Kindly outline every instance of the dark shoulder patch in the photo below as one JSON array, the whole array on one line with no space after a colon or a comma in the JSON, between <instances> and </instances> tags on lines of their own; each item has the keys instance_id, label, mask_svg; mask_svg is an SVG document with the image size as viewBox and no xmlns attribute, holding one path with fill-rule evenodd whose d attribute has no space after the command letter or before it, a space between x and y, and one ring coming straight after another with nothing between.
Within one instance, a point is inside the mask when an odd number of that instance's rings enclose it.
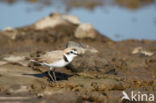
<instances>
[{"instance_id":1,"label":"dark shoulder patch","mask_svg":"<svg viewBox=\"0 0 156 103\"><path fill-rule=\"evenodd\" d=\"M69 62L66 56L64 54L64 57L63 57L66 62Z\"/></svg>"}]
</instances>

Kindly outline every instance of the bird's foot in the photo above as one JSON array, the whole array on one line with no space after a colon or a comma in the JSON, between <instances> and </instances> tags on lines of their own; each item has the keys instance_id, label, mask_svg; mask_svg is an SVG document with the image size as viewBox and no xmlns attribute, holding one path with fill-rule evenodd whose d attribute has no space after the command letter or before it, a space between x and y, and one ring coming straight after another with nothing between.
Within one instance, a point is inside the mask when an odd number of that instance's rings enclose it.
<instances>
[{"instance_id":1,"label":"bird's foot","mask_svg":"<svg viewBox=\"0 0 156 103\"><path fill-rule=\"evenodd\" d=\"M56 81L51 79L52 78L48 78L47 82L48 80L48 83L53 84L51 83L56 83Z\"/></svg>"}]
</instances>

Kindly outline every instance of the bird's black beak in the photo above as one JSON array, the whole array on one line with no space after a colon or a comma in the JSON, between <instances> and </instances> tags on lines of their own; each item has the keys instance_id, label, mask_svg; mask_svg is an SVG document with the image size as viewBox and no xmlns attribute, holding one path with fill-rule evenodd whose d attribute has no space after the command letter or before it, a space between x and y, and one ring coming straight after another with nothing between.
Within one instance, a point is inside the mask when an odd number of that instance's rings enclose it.
<instances>
[{"instance_id":1,"label":"bird's black beak","mask_svg":"<svg viewBox=\"0 0 156 103\"><path fill-rule=\"evenodd\" d=\"M77 54L77 56L83 56L81 54Z\"/></svg>"},{"instance_id":2,"label":"bird's black beak","mask_svg":"<svg viewBox=\"0 0 156 103\"><path fill-rule=\"evenodd\" d=\"M72 53L75 55L80 56L80 54L76 53Z\"/></svg>"}]
</instances>

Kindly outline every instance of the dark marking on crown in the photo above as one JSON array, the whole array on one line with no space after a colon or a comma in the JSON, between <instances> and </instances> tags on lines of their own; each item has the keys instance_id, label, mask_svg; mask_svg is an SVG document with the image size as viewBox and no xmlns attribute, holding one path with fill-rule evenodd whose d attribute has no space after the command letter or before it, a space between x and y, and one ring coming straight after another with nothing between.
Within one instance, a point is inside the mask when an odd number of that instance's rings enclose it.
<instances>
[{"instance_id":1,"label":"dark marking on crown","mask_svg":"<svg viewBox=\"0 0 156 103\"><path fill-rule=\"evenodd\" d=\"M77 51L78 50L74 48L74 49L71 50Z\"/></svg>"},{"instance_id":2,"label":"dark marking on crown","mask_svg":"<svg viewBox=\"0 0 156 103\"><path fill-rule=\"evenodd\" d=\"M65 62L69 62L66 56L64 54L64 57L63 57L65 61Z\"/></svg>"}]
</instances>

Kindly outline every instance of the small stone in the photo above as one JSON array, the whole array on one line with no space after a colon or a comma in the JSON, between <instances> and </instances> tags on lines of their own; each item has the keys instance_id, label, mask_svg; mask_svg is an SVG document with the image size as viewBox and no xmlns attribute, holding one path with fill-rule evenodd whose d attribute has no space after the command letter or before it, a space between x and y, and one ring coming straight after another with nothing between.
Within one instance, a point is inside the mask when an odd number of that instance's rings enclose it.
<instances>
[{"instance_id":1,"label":"small stone","mask_svg":"<svg viewBox=\"0 0 156 103\"><path fill-rule=\"evenodd\" d=\"M28 93L29 89L27 86L23 85L13 85L13 86L7 89L6 93L9 94L23 94Z\"/></svg>"},{"instance_id":2,"label":"small stone","mask_svg":"<svg viewBox=\"0 0 156 103\"><path fill-rule=\"evenodd\" d=\"M54 28L59 25L66 25L70 23L73 24L80 24L80 21L78 17L71 15L57 13L53 13L51 14L50 15L50 16L44 18L36 22L34 25L36 29L42 30L46 28Z\"/></svg>"},{"instance_id":3,"label":"small stone","mask_svg":"<svg viewBox=\"0 0 156 103\"><path fill-rule=\"evenodd\" d=\"M60 25L65 24L66 24L66 21L60 18L52 17L47 17L43 18L43 19L39 21L34 24L36 29L42 30L46 28L52 28L57 27L55 26L62 24Z\"/></svg>"},{"instance_id":4,"label":"small stone","mask_svg":"<svg viewBox=\"0 0 156 103\"><path fill-rule=\"evenodd\" d=\"M17 38L18 32L16 29L9 27L7 28L5 28L3 34L4 35L8 37L13 40L15 40Z\"/></svg>"},{"instance_id":5,"label":"small stone","mask_svg":"<svg viewBox=\"0 0 156 103\"><path fill-rule=\"evenodd\" d=\"M3 65L8 63L5 61L0 61L0 65Z\"/></svg>"},{"instance_id":6,"label":"small stone","mask_svg":"<svg viewBox=\"0 0 156 103\"><path fill-rule=\"evenodd\" d=\"M37 96L39 98L41 98L45 95L42 93L38 93Z\"/></svg>"},{"instance_id":7,"label":"small stone","mask_svg":"<svg viewBox=\"0 0 156 103\"><path fill-rule=\"evenodd\" d=\"M63 19L68 21L69 22L73 23L74 24L80 24L81 23L79 18L75 16L71 15L62 15L62 17Z\"/></svg>"},{"instance_id":8,"label":"small stone","mask_svg":"<svg viewBox=\"0 0 156 103\"><path fill-rule=\"evenodd\" d=\"M152 52L150 52L145 50L141 47L136 47L138 48L134 48L134 51L133 49L132 54L138 54L138 53L142 54L146 56L151 56L155 54Z\"/></svg>"},{"instance_id":9,"label":"small stone","mask_svg":"<svg viewBox=\"0 0 156 103\"><path fill-rule=\"evenodd\" d=\"M84 54L85 52L98 53L98 50L86 44L82 43L75 42L73 41L69 41L66 45L67 48L73 48L77 49L79 54Z\"/></svg>"},{"instance_id":10,"label":"small stone","mask_svg":"<svg viewBox=\"0 0 156 103\"><path fill-rule=\"evenodd\" d=\"M16 64L17 65L28 66L29 62L27 59L26 61L24 56L20 56L10 55L11 56L4 57L3 60L4 62L2 63L1 61L0 64L4 64L6 62L7 63Z\"/></svg>"},{"instance_id":11,"label":"small stone","mask_svg":"<svg viewBox=\"0 0 156 103\"><path fill-rule=\"evenodd\" d=\"M91 24L80 24L76 30L74 35L75 35L76 38L82 39L86 38L95 39L98 32L97 31Z\"/></svg>"},{"instance_id":12,"label":"small stone","mask_svg":"<svg viewBox=\"0 0 156 103\"><path fill-rule=\"evenodd\" d=\"M10 62L17 62L25 59L25 57L23 56L16 56L12 55L8 57L4 57L3 59Z\"/></svg>"},{"instance_id":13,"label":"small stone","mask_svg":"<svg viewBox=\"0 0 156 103\"><path fill-rule=\"evenodd\" d=\"M14 31L15 29L11 27L6 27L3 31L9 32L10 31Z\"/></svg>"}]
</instances>

